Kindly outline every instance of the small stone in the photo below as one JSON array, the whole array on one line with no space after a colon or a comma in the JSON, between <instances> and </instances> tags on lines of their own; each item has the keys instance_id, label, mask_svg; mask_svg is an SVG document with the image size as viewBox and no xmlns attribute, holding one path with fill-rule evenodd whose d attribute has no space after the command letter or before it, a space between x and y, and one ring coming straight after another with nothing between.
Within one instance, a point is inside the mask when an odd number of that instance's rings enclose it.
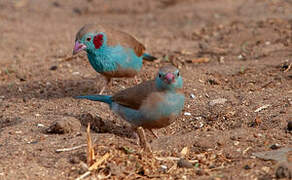
<instances>
[{"instance_id":1,"label":"small stone","mask_svg":"<svg viewBox=\"0 0 292 180\"><path fill-rule=\"evenodd\" d=\"M80 163L80 159L76 156L72 156L69 160L69 162L73 164L77 164Z\"/></svg>"},{"instance_id":2,"label":"small stone","mask_svg":"<svg viewBox=\"0 0 292 180\"><path fill-rule=\"evenodd\" d=\"M46 127L42 124L38 123L37 126L38 127Z\"/></svg>"},{"instance_id":3,"label":"small stone","mask_svg":"<svg viewBox=\"0 0 292 180\"><path fill-rule=\"evenodd\" d=\"M266 41L265 44L266 45L270 45L272 43L270 41Z\"/></svg>"},{"instance_id":4,"label":"small stone","mask_svg":"<svg viewBox=\"0 0 292 180\"><path fill-rule=\"evenodd\" d=\"M260 169L262 169L262 171L266 172L264 173L269 173L270 169L270 167L264 166Z\"/></svg>"},{"instance_id":5,"label":"small stone","mask_svg":"<svg viewBox=\"0 0 292 180\"><path fill-rule=\"evenodd\" d=\"M207 82L211 85L219 85L219 82L215 79L208 79Z\"/></svg>"},{"instance_id":6,"label":"small stone","mask_svg":"<svg viewBox=\"0 0 292 180\"><path fill-rule=\"evenodd\" d=\"M91 129L96 132L103 133L108 132L108 127L102 119L103 118L101 118L97 116L93 116L92 114L88 113L84 114L81 114L79 118L82 125L86 127L87 127L88 123L90 123Z\"/></svg>"},{"instance_id":7,"label":"small stone","mask_svg":"<svg viewBox=\"0 0 292 180\"><path fill-rule=\"evenodd\" d=\"M81 124L79 120L73 117L63 117L62 119L58 120L51 125L47 130L48 133L63 134L72 132L77 131L79 131L81 127Z\"/></svg>"},{"instance_id":8,"label":"small stone","mask_svg":"<svg viewBox=\"0 0 292 180\"><path fill-rule=\"evenodd\" d=\"M59 2L56 1L52 3L54 5L52 6L59 7L61 6Z\"/></svg>"},{"instance_id":9,"label":"small stone","mask_svg":"<svg viewBox=\"0 0 292 180\"><path fill-rule=\"evenodd\" d=\"M240 53L240 56L239 54L237 58L241 60L242 58L243 60L243 57Z\"/></svg>"},{"instance_id":10,"label":"small stone","mask_svg":"<svg viewBox=\"0 0 292 180\"><path fill-rule=\"evenodd\" d=\"M246 170L248 170L252 168L248 165L245 165L244 168Z\"/></svg>"},{"instance_id":11,"label":"small stone","mask_svg":"<svg viewBox=\"0 0 292 180\"><path fill-rule=\"evenodd\" d=\"M182 158L177 162L177 166L181 168L193 168L193 164L186 160Z\"/></svg>"},{"instance_id":12,"label":"small stone","mask_svg":"<svg viewBox=\"0 0 292 180\"><path fill-rule=\"evenodd\" d=\"M26 77L22 75L17 74L16 77L21 81L26 81Z\"/></svg>"},{"instance_id":13,"label":"small stone","mask_svg":"<svg viewBox=\"0 0 292 180\"><path fill-rule=\"evenodd\" d=\"M118 166L115 162L112 162L108 163L107 167L110 171L113 176L117 176L121 175L124 171L124 167L122 166Z\"/></svg>"},{"instance_id":14,"label":"small stone","mask_svg":"<svg viewBox=\"0 0 292 180\"><path fill-rule=\"evenodd\" d=\"M276 178L280 179L278 178L284 178L291 179L292 177L292 165L286 162L284 163L280 163L277 168L275 173L276 177Z\"/></svg>"},{"instance_id":15,"label":"small stone","mask_svg":"<svg viewBox=\"0 0 292 180\"><path fill-rule=\"evenodd\" d=\"M187 116L191 116L191 113L187 112L184 112L184 115Z\"/></svg>"},{"instance_id":16,"label":"small stone","mask_svg":"<svg viewBox=\"0 0 292 180\"><path fill-rule=\"evenodd\" d=\"M224 98L219 98L217 99L211 100L209 103L210 106L213 106L219 104L223 104L228 100Z\"/></svg>"},{"instance_id":17,"label":"small stone","mask_svg":"<svg viewBox=\"0 0 292 180\"><path fill-rule=\"evenodd\" d=\"M199 120L203 119L202 118L201 116L196 116L198 117L194 117L194 119Z\"/></svg>"},{"instance_id":18,"label":"small stone","mask_svg":"<svg viewBox=\"0 0 292 180\"><path fill-rule=\"evenodd\" d=\"M239 145L239 141L234 141L234 145L236 146Z\"/></svg>"},{"instance_id":19,"label":"small stone","mask_svg":"<svg viewBox=\"0 0 292 180\"><path fill-rule=\"evenodd\" d=\"M81 73L79 72L73 72L72 75L79 75Z\"/></svg>"},{"instance_id":20,"label":"small stone","mask_svg":"<svg viewBox=\"0 0 292 180\"><path fill-rule=\"evenodd\" d=\"M292 131L292 121L289 121L287 125L287 129L288 131Z\"/></svg>"},{"instance_id":21,"label":"small stone","mask_svg":"<svg viewBox=\"0 0 292 180\"><path fill-rule=\"evenodd\" d=\"M164 171L164 173L167 169L167 167L168 166L164 165L159 166L161 167L162 171Z\"/></svg>"},{"instance_id":22,"label":"small stone","mask_svg":"<svg viewBox=\"0 0 292 180\"><path fill-rule=\"evenodd\" d=\"M195 96L192 92L190 95L190 98L195 99Z\"/></svg>"},{"instance_id":23,"label":"small stone","mask_svg":"<svg viewBox=\"0 0 292 180\"><path fill-rule=\"evenodd\" d=\"M73 12L79 15L83 14L82 13L82 10L79 8L73 8Z\"/></svg>"},{"instance_id":24,"label":"small stone","mask_svg":"<svg viewBox=\"0 0 292 180\"><path fill-rule=\"evenodd\" d=\"M195 171L196 175L200 176L204 175L204 171L202 169L198 169Z\"/></svg>"},{"instance_id":25,"label":"small stone","mask_svg":"<svg viewBox=\"0 0 292 180\"><path fill-rule=\"evenodd\" d=\"M277 149L279 149L281 146L280 145L276 143L276 144L271 145L270 148L274 150Z\"/></svg>"},{"instance_id":26,"label":"small stone","mask_svg":"<svg viewBox=\"0 0 292 180\"><path fill-rule=\"evenodd\" d=\"M54 66L51 66L49 70L53 70L51 71L57 70L58 67L56 65L52 65Z\"/></svg>"}]
</instances>

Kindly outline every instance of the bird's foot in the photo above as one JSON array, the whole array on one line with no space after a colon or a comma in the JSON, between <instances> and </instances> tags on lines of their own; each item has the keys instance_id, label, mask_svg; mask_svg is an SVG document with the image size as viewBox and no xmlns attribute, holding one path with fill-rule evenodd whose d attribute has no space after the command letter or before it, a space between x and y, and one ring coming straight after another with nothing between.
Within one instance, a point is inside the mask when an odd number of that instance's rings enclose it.
<instances>
[{"instance_id":1,"label":"bird's foot","mask_svg":"<svg viewBox=\"0 0 292 180\"><path fill-rule=\"evenodd\" d=\"M146 139L145 133L142 127L138 127L137 129L137 133L139 137L140 143L140 144L145 151L152 153L152 150L150 144L146 142L148 141Z\"/></svg>"},{"instance_id":2,"label":"bird's foot","mask_svg":"<svg viewBox=\"0 0 292 180\"><path fill-rule=\"evenodd\" d=\"M137 76L134 77L136 85L140 83L139 82Z\"/></svg>"}]
</instances>

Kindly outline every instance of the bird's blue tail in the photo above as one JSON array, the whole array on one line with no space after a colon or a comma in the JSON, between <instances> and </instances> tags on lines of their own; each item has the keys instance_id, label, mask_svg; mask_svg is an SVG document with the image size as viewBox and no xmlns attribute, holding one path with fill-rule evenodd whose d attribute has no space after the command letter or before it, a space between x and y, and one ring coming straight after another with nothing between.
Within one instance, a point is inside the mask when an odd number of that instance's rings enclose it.
<instances>
[{"instance_id":1,"label":"bird's blue tail","mask_svg":"<svg viewBox=\"0 0 292 180\"><path fill-rule=\"evenodd\" d=\"M112 101L111 97L113 96L101 95L88 95L84 96L78 96L74 98L81 99L87 99L93 101L98 101L106 103L110 105L111 105Z\"/></svg>"},{"instance_id":2,"label":"bird's blue tail","mask_svg":"<svg viewBox=\"0 0 292 180\"><path fill-rule=\"evenodd\" d=\"M152 61L156 60L157 58L148 54L145 53L142 55L143 59L143 60Z\"/></svg>"}]
</instances>

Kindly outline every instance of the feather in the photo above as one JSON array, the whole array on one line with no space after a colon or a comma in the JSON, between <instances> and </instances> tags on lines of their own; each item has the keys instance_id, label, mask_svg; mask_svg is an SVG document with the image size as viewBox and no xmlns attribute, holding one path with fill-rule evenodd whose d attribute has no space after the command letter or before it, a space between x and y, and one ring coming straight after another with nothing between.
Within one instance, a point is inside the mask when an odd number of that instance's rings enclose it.
<instances>
[{"instance_id":1,"label":"feather","mask_svg":"<svg viewBox=\"0 0 292 180\"><path fill-rule=\"evenodd\" d=\"M90 24L86 24L86 25L82 27L76 35L76 40L80 40L84 35L90 32L93 33L103 32L107 34L107 45L111 46L115 46L120 45L124 47L132 48L137 56L140 57L142 56L146 48L145 47L142 43L141 43L135 38L127 33L117 30L105 25Z\"/></svg>"},{"instance_id":2,"label":"feather","mask_svg":"<svg viewBox=\"0 0 292 180\"><path fill-rule=\"evenodd\" d=\"M135 109L139 109L143 102L149 95L151 93L158 91L156 87L155 86L155 81L153 80L149 81L147 81L131 88L126 89L119 92L115 94L112 98L112 100L119 104L129 108Z\"/></svg>"}]
</instances>

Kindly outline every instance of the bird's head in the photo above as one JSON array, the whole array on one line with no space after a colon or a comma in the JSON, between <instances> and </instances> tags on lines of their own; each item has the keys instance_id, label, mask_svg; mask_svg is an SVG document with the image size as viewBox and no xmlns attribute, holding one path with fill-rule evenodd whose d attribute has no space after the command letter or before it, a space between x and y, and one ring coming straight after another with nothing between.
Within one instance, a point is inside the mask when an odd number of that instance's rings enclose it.
<instances>
[{"instance_id":1,"label":"bird's head","mask_svg":"<svg viewBox=\"0 0 292 180\"><path fill-rule=\"evenodd\" d=\"M155 82L156 80L156 85L158 89L165 90L176 90L182 88L183 84L183 82L182 78L178 69L173 66L164 66L160 68L157 76Z\"/></svg>"},{"instance_id":2,"label":"bird's head","mask_svg":"<svg viewBox=\"0 0 292 180\"><path fill-rule=\"evenodd\" d=\"M73 55L74 55L84 50L88 52L100 49L101 48L102 48L105 43L106 39L106 34L103 32L98 32L95 30L94 29L94 25L92 24L87 24L80 29L76 35L75 44L73 50Z\"/></svg>"}]
</instances>

